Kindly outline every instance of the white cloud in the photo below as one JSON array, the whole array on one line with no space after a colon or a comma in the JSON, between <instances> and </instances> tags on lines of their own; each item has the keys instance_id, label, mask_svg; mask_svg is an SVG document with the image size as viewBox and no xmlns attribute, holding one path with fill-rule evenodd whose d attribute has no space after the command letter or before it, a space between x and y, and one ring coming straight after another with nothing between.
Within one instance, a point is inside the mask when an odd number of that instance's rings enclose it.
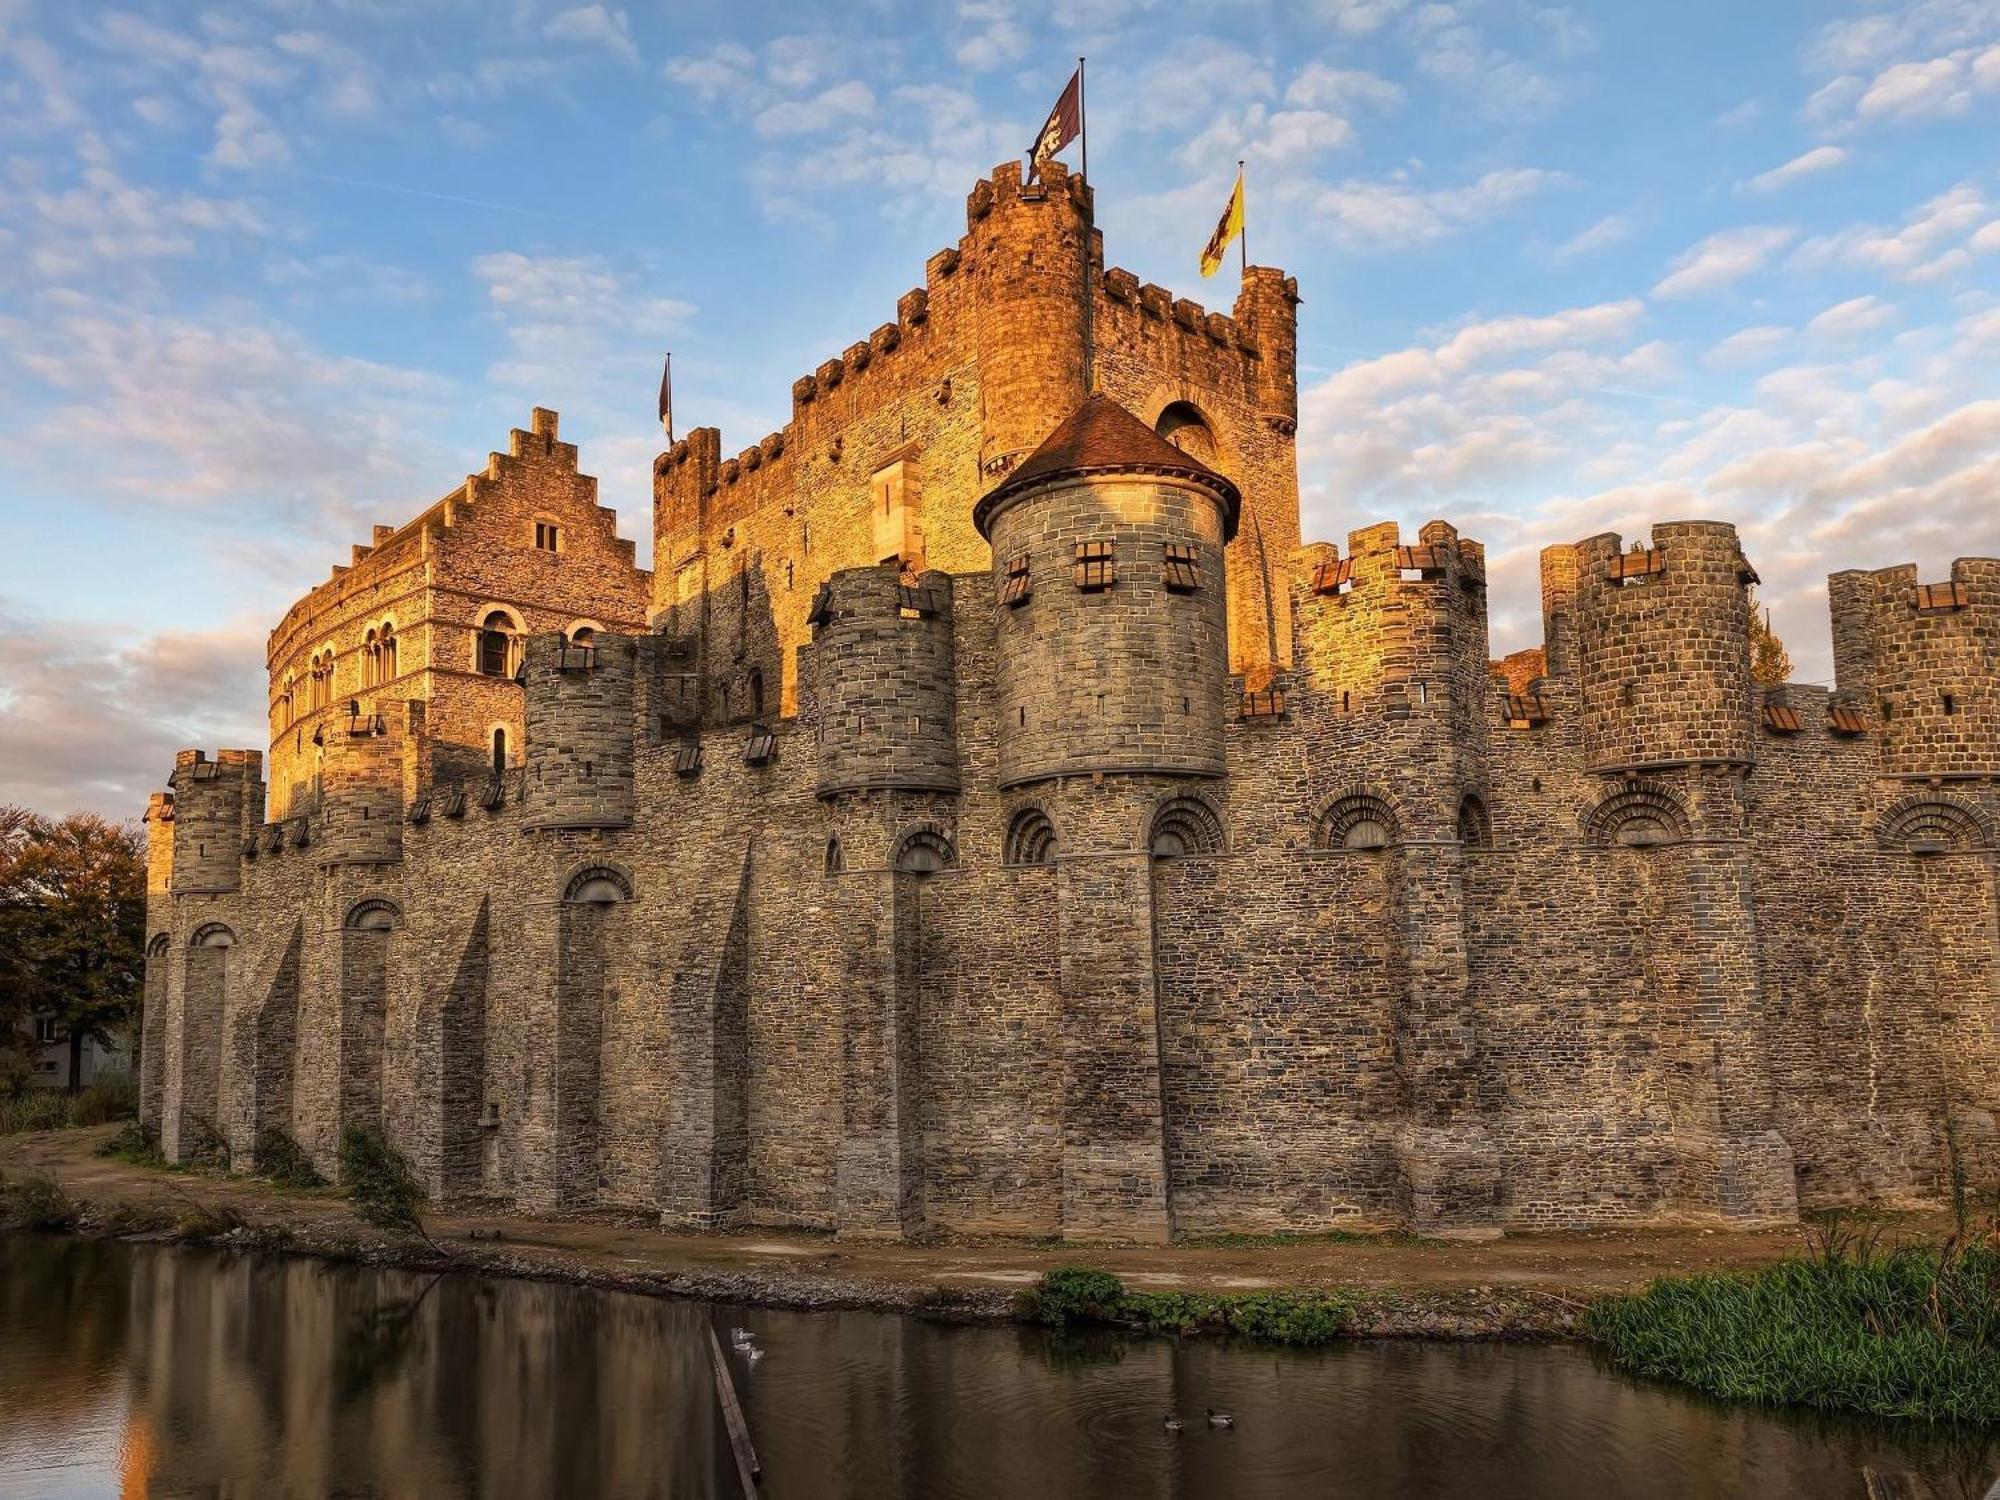
<instances>
[{"instance_id":1,"label":"white cloud","mask_svg":"<svg viewBox=\"0 0 2000 1500\"><path fill-rule=\"evenodd\" d=\"M751 88L756 60L755 55L743 46L724 42L700 57L673 59L662 70L668 79L690 90L704 104L712 104L722 99L737 96Z\"/></svg>"},{"instance_id":2,"label":"white cloud","mask_svg":"<svg viewBox=\"0 0 2000 1500\"><path fill-rule=\"evenodd\" d=\"M1988 220L1992 208L1978 188L1968 181L1916 207L1901 227L1890 229L1875 225L1854 225L1830 235L1814 237L1801 244L1790 262L1798 270L1820 270L1835 266L1874 271L1901 281L1927 281L1954 274L1970 264L1971 257L1953 244L1968 237Z\"/></svg>"},{"instance_id":3,"label":"white cloud","mask_svg":"<svg viewBox=\"0 0 2000 1500\"><path fill-rule=\"evenodd\" d=\"M789 100L769 106L753 118L753 127L760 136L777 137L816 133L839 125L869 118L877 112L878 104L873 92L863 81L851 80L832 87L809 99Z\"/></svg>"},{"instance_id":4,"label":"white cloud","mask_svg":"<svg viewBox=\"0 0 2000 1500\"><path fill-rule=\"evenodd\" d=\"M1029 44L1028 34L1015 13L1013 0L960 0L957 10L958 19L966 34L955 50L955 59L962 66L974 72L990 71L1018 61L1027 55Z\"/></svg>"},{"instance_id":5,"label":"white cloud","mask_svg":"<svg viewBox=\"0 0 2000 1500\"><path fill-rule=\"evenodd\" d=\"M1703 295L1726 289L1761 268L1797 236L1795 229L1779 226L1746 226L1713 233L1677 258L1667 275L1652 288L1654 296L1669 298Z\"/></svg>"},{"instance_id":6,"label":"white cloud","mask_svg":"<svg viewBox=\"0 0 2000 1500\"><path fill-rule=\"evenodd\" d=\"M1752 123L1761 116L1763 108L1762 102L1753 98L1722 112L1716 117L1715 124L1721 129L1737 129Z\"/></svg>"},{"instance_id":7,"label":"white cloud","mask_svg":"<svg viewBox=\"0 0 2000 1500\"><path fill-rule=\"evenodd\" d=\"M0 599L0 704L6 704L7 730L0 738L0 783L9 799L52 814L87 809L121 821L143 812L148 791L164 787L176 750L188 746L265 748L269 735L263 712L265 625L246 621L210 630L149 633L136 621L51 621Z\"/></svg>"},{"instance_id":8,"label":"white cloud","mask_svg":"<svg viewBox=\"0 0 2000 1500\"><path fill-rule=\"evenodd\" d=\"M1878 118L1913 120L1962 113L1971 103L1971 93L1966 81L1966 57L1954 55L1921 62L1906 62L1893 65L1879 74L1857 100L1854 113L1863 120Z\"/></svg>"},{"instance_id":9,"label":"white cloud","mask_svg":"<svg viewBox=\"0 0 2000 1500\"><path fill-rule=\"evenodd\" d=\"M543 27L544 35L550 39L600 47L629 62L638 62L639 54L632 37L629 20L626 11L609 9L600 2L566 9L549 19Z\"/></svg>"},{"instance_id":10,"label":"white cloud","mask_svg":"<svg viewBox=\"0 0 2000 1500\"><path fill-rule=\"evenodd\" d=\"M1629 218L1621 214L1612 214L1598 220L1577 233L1558 247L1555 253L1558 259L1570 259L1597 253L1623 243L1630 237L1633 227Z\"/></svg>"},{"instance_id":11,"label":"white cloud","mask_svg":"<svg viewBox=\"0 0 2000 1500\"><path fill-rule=\"evenodd\" d=\"M441 385L424 373L321 351L288 326L247 316L239 307L215 319L157 314L69 290L49 293L31 317L0 318L0 368L25 383L39 414L15 452L20 471L93 495L169 507L254 506L261 522L307 524L373 502L383 490L405 497L430 449L416 434L429 423Z\"/></svg>"},{"instance_id":12,"label":"white cloud","mask_svg":"<svg viewBox=\"0 0 2000 1500\"><path fill-rule=\"evenodd\" d=\"M1719 341L1706 355L1706 362L1718 368L1759 362L1773 356L1790 341L1793 332L1788 328L1772 325L1757 325L1740 330Z\"/></svg>"},{"instance_id":13,"label":"white cloud","mask_svg":"<svg viewBox=\"0 0 2000 1500\"><path fill-rule=\"evenodd\" d=\"M1508 51L1488 42L1481 31L1464 17L1469 8L1434 1L1415 10L1406 26L1420 72L1475 102L1487 116L1514 122L1548 113L1560 99L1560 91L1550 79Z\"/></svg>"},{"instance_id":14,"label":"white cloud","mask_svg":"<svg viewBox=\"0 0 2000 1500\"><path fill-rule=\"evenodd\" d=\"M1317 16L1347 37L1365 37L1373 34L1406 9L1408 0L1316 0L1312 8Z\"/></svg>"},{"instance_id":15,"label":"white cloud","mask_svg":"<svg viewBox=\"0 0 2000 1500\"><path fill-rule=\"evenodd\" d=\"M1562 172L1536 168L1492 169L1467 185L1424 189L1403 181L1372 181L1351 179L1319 191L1305 205L1343 240L1360 244L1405 245L1432 241L1498 216L1551 189L1568 185L1572 179Z\"/></svg>"},{"instance_id":16,"label":"white cloud","mask_svg":"<svg viewBox=\"0 0 2000 1500\"><path fill-rule=\"evenodd\" d=\"M1360 108L1393 109L1405 103L1406 93L1400 85L1366 71L1333 67L1315 60L1297 73L1284 91L1286 102L1294 107L1341 111Z\"/></svg>"},{"instance_id":17,"label":"white cloud","mask_svg":"<svg viewBox=\"0 0 2000 1500\"><path fill-rule=\"evenodd\" d=\"M1738 183L1738 191L1759 193L1775 191L1805 178L1838 168L1850 159L1851 154L1845 147L1821 146L1809 150L1776 167Z\"/></svg>"},{"instance_id":18,"label":"white cloud","mask_svg":"<svg viewBox=\"0 0 2000 1500\"><path fill-rule=\"evenodd\" d=\"M1833 305L1812 318L1806 325L1806 334L1824 338L1848 338L1881 329L1894 320L1896 310L1873 295L1864 295Z\"/></svg>"}]
</instances>

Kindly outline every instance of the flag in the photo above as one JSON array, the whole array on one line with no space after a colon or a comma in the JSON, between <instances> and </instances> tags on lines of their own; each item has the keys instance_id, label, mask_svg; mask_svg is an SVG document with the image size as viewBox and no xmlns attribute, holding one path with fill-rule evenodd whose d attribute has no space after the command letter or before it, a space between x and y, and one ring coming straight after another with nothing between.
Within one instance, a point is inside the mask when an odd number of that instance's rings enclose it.
<instances>
[{"instance_id":1,"label":"flag","mask_svg":"<svg viewBox=\"0 0 2000 1500\"><path fill-rule=\"evenodd\" d=\"M1081 128L1080 66L1067 84L1030 149L1030 163L1027 179L1030 183L1036 181L1045 163L1079 136Z\"/></svg>"},{"instance_id":2,"label":"flag","mask_svg":"<svg viewBox=\"0 0 2000 1500\"><path fill-rule=\"evenodd\" d=\"M1242 173L1240 169L1230 199L1215 229L1200 257L1200 273L1204 278L1213 275L1222 265L1226 249L1231 242L1242 234L1244 225L1244 189Z\"/></svg>"},{"instance_id":3,"label":"flag","mask_svg":"<svg viewBox=\"0 0 2000 1500\"><path fill-rule=\"evenodd\" d=\"M671 374L671 355L668 354L665 359L659 393L659 402L658 409L659 419L668 440L672 441Z\"/></svg>"}]
</instances>

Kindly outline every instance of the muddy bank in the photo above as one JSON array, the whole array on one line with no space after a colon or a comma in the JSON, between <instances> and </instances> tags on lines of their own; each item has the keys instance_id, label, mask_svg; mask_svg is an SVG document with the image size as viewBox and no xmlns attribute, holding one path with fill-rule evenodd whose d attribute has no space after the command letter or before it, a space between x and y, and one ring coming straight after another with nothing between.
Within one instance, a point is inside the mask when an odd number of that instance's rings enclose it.
<instances>
[{"instance_id":1,"label":"muddy bank","mask_svg":"<svg viewBox=\"0 0 2000 1500\"><path fill-rule=\"evenodd\" d=\"M530 1219L475 1205L448 1205L425 1217L450 1261L421 1243L392 1243L359 1221L335 1190L287 1191L255 1179L170 1172L94 1155L112 1127L0 1137L0 1173L48 1173L84 1208L77 1233L177 1240L420 1269L449 1265L480 1274L553 1280L628 1292L800 1309L869 1309L957 1321L1004 1322L1018 1318L1018 1294L1055 1266L1085 1264L1111 1271L1133 1289L1206 1292L1344 1290L1357 1300L1349 1331L1353 1337L1557 1338L1571 1334L1583 1307L1600 1295L1639 1288L1659 1275L1756 1266L1796 1251L1801 1239L1796 1228L1730 1232L1699 1225L1657 1230L1514 1235L1474 1244L1389 1235L1328 1235L1267 1239L1240 1237L1170 1246L1069 1246L1043 1241L954 1239L922 1244L869 1242L788 1230L696 1234L659 1230L642 1215L594 1214L554 1220ZM1902 1215L1890 1230L1932 1228L1936 1216Z\"/></svg>"}]
</instances>

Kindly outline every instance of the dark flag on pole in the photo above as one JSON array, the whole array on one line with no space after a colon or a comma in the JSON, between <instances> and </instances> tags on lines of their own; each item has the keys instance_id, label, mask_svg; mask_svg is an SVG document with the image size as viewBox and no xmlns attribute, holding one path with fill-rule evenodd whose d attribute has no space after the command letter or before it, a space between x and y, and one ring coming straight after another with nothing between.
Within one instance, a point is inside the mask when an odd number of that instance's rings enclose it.
<instances>
[{"instance_id":1,"label":"dark flag on pole","mask_svg":"<svg viewBox=\"0 0 2000 1500\"><path fill-rule=\"evenodd\" d=\"M1030 162L1027 181L1031 183L1037 180L1044 164L1079 136L1082 125L1081 89L1081 64L1063 91L1030 149Z\"/></svg>"},{"instance_id":2,"label":"dark flag on pole","mask_svg":"<svg viewBox=\"0 0 2000 1500\"><path fill-rule=\"evenodd\" d=\"M659 392L658 415L667 440L670 445L673 438L671 383L671 354L666 355Z\"/></svg>"}]
</instances>

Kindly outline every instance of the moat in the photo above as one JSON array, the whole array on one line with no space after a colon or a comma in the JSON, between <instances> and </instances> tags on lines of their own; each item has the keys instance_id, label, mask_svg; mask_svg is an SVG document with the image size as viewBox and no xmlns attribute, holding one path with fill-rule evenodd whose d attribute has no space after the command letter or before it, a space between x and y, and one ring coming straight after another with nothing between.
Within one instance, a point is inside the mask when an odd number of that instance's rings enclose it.
<instances>
[{"instance_id":1,"label":"moat","mask_svg":"<svg viewBox=\"0 0 2000 1500\"><path fill-rule=\"evenodd\" d=\"M1621 1377L1575 1346L1366 1341L1311 1354L1218 1343L1079 1338L1020 1328L955 1327L871 1313L785 1313L646 1298L544 1283L401 1272L180 1248L23 1237L0 1242L0 1497L247 1495L282 1497L726 1496L737 1491L706 1352L707 1330L752 1329L763 1357L731 1358L770 1497L1458 1495L1560 1497L1725 1495L1862 1496L1864 1469L1921 1477L1939 1497L1983 1496L2000 1472L2000 1442L1723 1408ZM1205 1407L1227 1408L1237 1426L1214 1432L1202 1419ZM1178 1436L1161 1430L1168 1411L1188 1419Z\"/></svg>"}]
</instances>

